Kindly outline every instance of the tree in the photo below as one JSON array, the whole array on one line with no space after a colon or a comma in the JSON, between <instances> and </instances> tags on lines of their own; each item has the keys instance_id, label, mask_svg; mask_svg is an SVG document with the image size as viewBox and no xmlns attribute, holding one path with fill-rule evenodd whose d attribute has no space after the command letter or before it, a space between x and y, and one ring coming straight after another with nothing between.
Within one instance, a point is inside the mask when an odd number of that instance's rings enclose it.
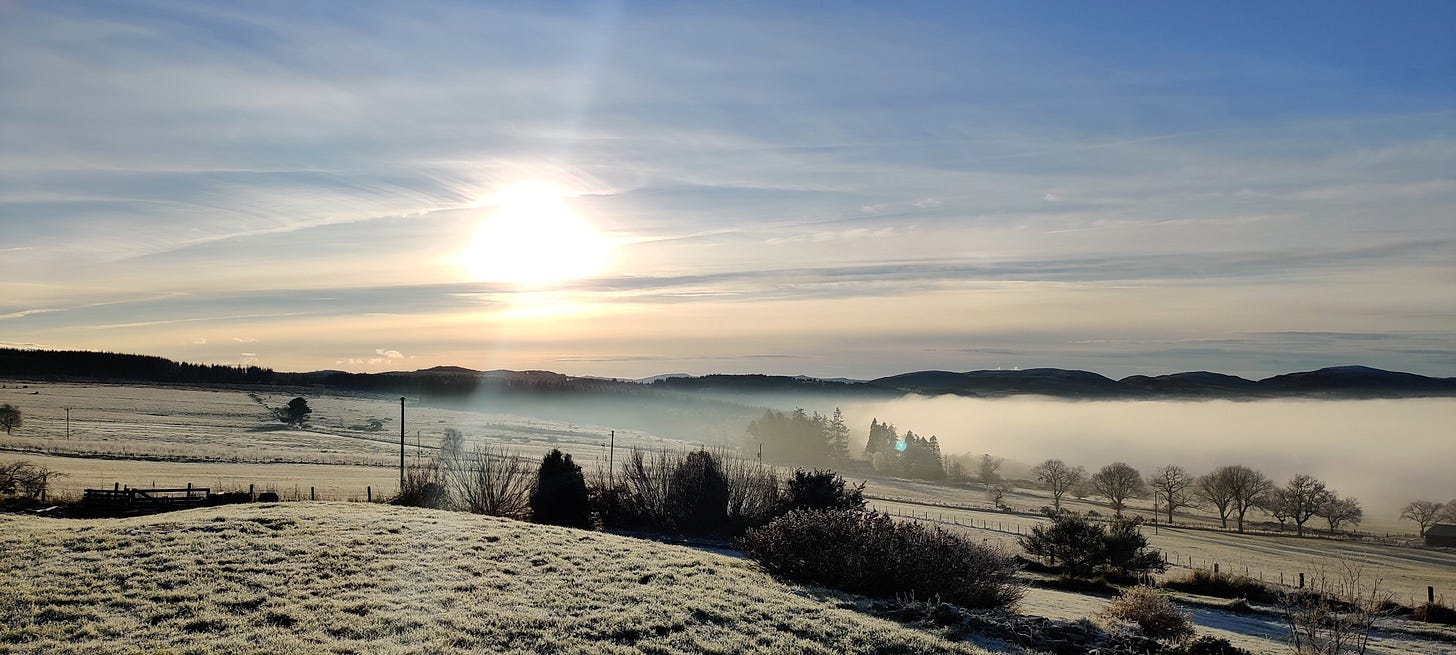
<instances>
[{"instance_id":1,"label":"tree","mask_svg":"<svg viewBox=\"0 0 1456 655\"><path fill-rule=\"evenodd\" d=\"M1199 477L1195 483L1194 493L1215 508L1220 516L1221 525L1224 529L1228 529L1228 519L1233 509L1233 494L1228 482L1227 476L1221 475L1216 471Z\"/></svg>"},{"instance_id":2,"label":"tree","mask_svg":"<svg viewBox=\"0 0 1456 655\"><path fill-rule=\"evenodd\" d=\"M836 407L826 426L825 430L831 457L835 462L843 462L849 458L849 439L850 431L844 420L840 408Z\"/></svg>"},{"instance_id":3,"label":"tree","mask_svg":"<svg viewBox=\"0 0 1456 655\"><path fill-rule=\"evenodd\" d=\"M1259 507L1278 521L1282 531L1291 516L1292 503L1286 498L1287 494L1286 489L1273 489L1262 498Z\"/></svg>"},{"instance_id":4,"label":"tree","mask_svg":"<svg viewBox=\"0 0 1456 655\"><path fill-rule=\"evenodd\" d=\"M1147 483L1153 490L1166 512L1168 524L1173 524L1175 510L1182 507L1188 507L1192 505L1192 493L1195 479L1182 468L1175 465L1167 465L1156 470Z\"/></svg>"},{"instance_id":5,"label":"tree","mask_svg":"<svg viewBox=\"0 0 1456 655\"><path fill-rule=\"evenodd\" d=\"M557 449L553 449L543 459L539 469L536 484L530 496L530 504L533 522L574 527L590 527L590 505L584 477L580 467L573 462L570 455L565 455Z\"/></svg>"},{"instance_id":6,"label":"tree","mask_svg":"<svg viewBox=\"0 0 1456 655\"><path fill-rule=\"evenodd\" d=\"M695 535L708 534L724 530L727 526L727 515L729 499L728 484L719 461L713 454L704 449L687 454L671 474L669 484L669 511L676 528L685 534Z\"/></svg>"},{"instance_id":7,"label":"tree","mask_svg":"<svg viewBox=\"0 0 1456 655\"><path fill-rule=\"evenodd\" d=\"M1116 462L1104 467L1091 477L1091 482L1096 493L1108 499L1116 517L1121 517L1127 500L1141 495L1145 489L1142 476L1136 469L1123 462Z\"/></svg>"},{"instance_id":8,"label":"tree","mask_svg":"<svg viewBox=\"0 0 1456 655\"><path fill-rule=\"evenodd\" d=\"M977 462L977 469L979 481L986 485L994 484L1000 481L1000 477L998 471L1004 461L1002 458L996 457L989 454L983 454Z\"/></svg>"},{"instance_id":9,"label":"tree","mask_svg":"<svg viewBox=\"0 0 1456 655\"><path fill-rule=\"evenodd\" d=\"M1290 479L1279 495L1282 504L1290 519L1295 522L1298 536L1303 536L1303 527L1307 521L1318 513L1319 509L1334 496L1327 488L1325 483L1307 474L1299 474Z\"/></svg>"},{"instance_id":10,"label":"tree","mask_svg":"<svg viewBox=\"0 0 1456 655\"><path fill-rule=\"evenodd\" d=\"M9 403L0 404L0 428L4 429L6 434L10 435L13 429L21 427L23 423L23 417L20 409Z\"/></svg>"},{"instance_id":11,"label":"tree","mask_svg":"<svg viewBox=\"0 0 1456 655\"><path fill-rule=\"evenodd\" d=\"M1400 518L1417 522L1419 526L1419 535L1424 538L1427 527L1436 523L1444 511L1442 504L1424 500L1417 500L1409 503L1403 508Z\"/></svg>"},{"instance_id":12,"label":"tree","mask_svg":"<svg viewBox=\"0 0 1456 655\"><path fill-rule=\"evenodd\" d=\"M1331 533L1337 532L1342 524L1347 523L1354 525L1359 525L1363 517L1363 511L1357 499L1352 497L1342 498L1331 492L1323 505L1319 508L1318 515L1327 521Z\"/></svg>"},{"instance_id":13,"label":"tree","mask_svg":"<svg viewBox=\"0 0 1456 655\"><path fill-rule=\"evenodd\" d=\"M1060 511L1060 500L1068 490L1082 481L1086 475L1085 470L1081 467L1070 467L1061 460L1057 459L1048 459L1032 469L1031 473L1039 481L1046 485L1052 494L1054 503L1053 507L1054 511Z\"/></svg>"},{"instance_id":14,"label":"tree","mask_svg":"<svg viewBox=\"0 0 1456 655\"><path fill-rule=\"evenodd\" d=\"M285 424L296 426L302 426L313 411L308 405L306 399L300 397L296 397L290 401L281 413L280 418Z\"/></svg>"},{"instance_id":15,"label":"tree","mask_svg":"<svg viewBox=\"0 0 1456 655\"><path fill-rule=\"evenodd\" d=\"M1439 520L1450 523L1456 523L1456 498L1454 498L1445 504L1444 509Z\"/></svg>"},{"instance_id":16,"label":"tree","mask_svg":"<svg viewBox=\"0 0 1456 655\"><path fill-rule=\"evenodd\" d=\"M1220 500L1210 499L1219 509L1225 528L1230 510L1236 518L1237 531L1243 532L1245 517L1249 509L1259 505L1264 496L1274 488L1273 483L1260 472L1242 465L1230 465L1221 467L1209 474L1213 478L1209 481L1219 496Z\"/></svg>"},{"instance_id":17,"label":"tree","mask_svg":"<svg viewBox=\"0 0 1456 655\"><path fill-rule=\"evenodd\" d=\"M762 416L749 424L744 444L746 452L754 452L761 446L766 459L787 463L819 466L829 464L832 448L826 436L827 420L817 413L811 416L800 408L788 413L769 410Z\"/></svg>"}]
</instances>

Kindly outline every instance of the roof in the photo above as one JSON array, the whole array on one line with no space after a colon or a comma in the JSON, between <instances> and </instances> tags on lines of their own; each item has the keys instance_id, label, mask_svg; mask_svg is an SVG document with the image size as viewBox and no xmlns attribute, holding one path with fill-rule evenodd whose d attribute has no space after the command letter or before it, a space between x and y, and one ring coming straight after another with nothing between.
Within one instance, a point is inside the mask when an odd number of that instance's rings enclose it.
<instances>
[{"instance_id":1,"label":"roof","mask_svg":"<svg viewBox=\"0 0 1456 655\"><path fill-rule=\"evenodd\" d=\"M1429 536L1456 537L1456 525L1448 524L1435 524L1427 528L1425 534Z\"/></svg>"}]
</instances>

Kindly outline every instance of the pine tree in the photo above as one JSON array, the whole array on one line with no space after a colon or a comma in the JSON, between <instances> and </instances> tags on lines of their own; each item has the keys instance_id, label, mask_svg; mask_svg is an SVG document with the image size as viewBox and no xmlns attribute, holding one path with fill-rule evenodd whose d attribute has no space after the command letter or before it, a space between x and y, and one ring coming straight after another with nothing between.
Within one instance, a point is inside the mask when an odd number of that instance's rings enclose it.
<instances>
[{"instance_id":1,"label":"pine tree","mask_svg":"<svg viewBox=\"0 0 1456 655\"><path fill-rule=\"evenodd\" d=\"M826 430L830 448L831 460L841 462L848 459L849 453L848 448L849 430L844 421L841 410L837 406L829 421Z\"/></svg>"}]
</instances>

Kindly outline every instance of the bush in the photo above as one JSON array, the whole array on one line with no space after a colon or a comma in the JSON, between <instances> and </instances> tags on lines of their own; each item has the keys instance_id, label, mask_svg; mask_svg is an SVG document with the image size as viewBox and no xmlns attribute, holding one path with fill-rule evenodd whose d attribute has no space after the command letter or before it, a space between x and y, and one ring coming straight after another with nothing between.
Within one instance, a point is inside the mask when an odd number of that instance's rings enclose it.
<instances>
[{"instance_id":1,"label":"bush","mask_svg":"<svg viewBox=\"0 0 1456 655\"><path fill-rule=\"evenodd\" d=\"M1434 603L1427 602L1416 606L1413 610L1412 615L1413 619L1420 622L1437 623L1447 625L1456 625L1456 610L1438 602Z\"/></svg>"},{"instance_id":2,"label":"bush","mask_svg":"<svg viewBox=\"0 0 1456 655\"><path fill-rule=\"evenodd\" d=\"M926 597L938 595L942 600L966 607L985 608L1008 607L1020 599L1021 589L1014 580L1015 564L1007 555L940 528L895 521L884 513L841 510L804 510L791 512L762 528L749 530L739 544L743 551L769 571L805 583L820 585L845 591L883 597L906 595Z\"/></svg>"},{"instance_id":3,"label":"bush","mask_svg":"<svg viewBox=\"0 0 1456 655\"><path fill-rule=\"evenodd\" d=\"M528 463L503 451L490 452L477 447L467 454L461 454L457 460L458 464L450 469L451 478L457 494L457 507L471 513L520 519L526 518L530 513L530 493L532 486L531 472Z\"/></svg>"},{"instance_id":4,"label":"bush","mask_svg":"<svg viewBox=\"0 0 1456 655\"><path fill-rule=\"evenodd\" d=\"M691 535L703 535L724 532L727 528L727 516L729 497L728 485L723 473L719 459L704 449L687 454L671 474L669 484L669 510L674 527L681 533Z\"/></svg>"},{"instance_id":5,"label":"bush","mask_svg":"<svg viewBox=\"0 0 1456 655\"><path fill-rule=\"evenodd\" d=\"M406 469L402 488L389 502L394 505L442 509L450 506L449 494L443 472L434 458L423 461L417 461Z\"/></svg>"},{"instance_id":6,"label":"bush","mask_svg":"<svg viewBox=\"0 0 1456 655\"><path fill-rule=\"evenodd\" d=\"M1249 655L1249 651L1232 645L1227 639L1206 636L1202 636L1178 649L1170 650L1169 654L1186 655Z\"/></svg>"},{"instance_id":7,"label":"bush","mask_svg":"<svg viewBox=\"0 0 1456 655\"><path fill-rule=\"evenodd\" d=\"M1136 624L1144 636L1160 641L1185 642L1195 634L1190 616L1176 609L1168 598L1150 587L1138 586L1126 590L1099 613L1100 619Z\"/></svg>"},{"instance_id":8,"label":"bush","mask_svg":"<svg viewBox=\"0 0 1456 655\"><path fill-rule=\"evenodd\" d=\"M793 477L787 481L783 499L785 511L804 510L864 510L866 501L863 496L864 483L854 486L848 486L843 478L835 471L816 469L809 472L801 468L796 470Z\"/></svg>"},{"instance_id":9,"label":"bush","mask_svg":"<svg viewBox=\"0 0 1456 655\"><path fill-rule=\"evenodd\" d=\"M1236 599L1240 598L1260 603L1273 603L1279 601L1279 594L1275 589L1261 582L1242 576L1237 577L1201 569L1191 571L1180 577L1166 579L1158 585L1163 588L1188 593L1223 598Z\"/></svg>"},{"instance_id":10,"label":"bush","mask_svg":"<svg viewBox=\"0 0 1456 655\"><path fill-rule=\"evenodd\" d=\"M1075 579L1089 579L1098 575L1116 579L1129 580L1142 573L1165 570L1166 566L1157 552L1147 549L1147 539L1139 532L1140 519L1116 519L1108 526L1094 523L1083 517L1064 512L1051 514L1051 523L1034 526L1030 534L1020 537L1018 542L1029 554L1050 558L1054 564L1060 563L1064 576Z\"/></svg>"},{"instance_id":11,"label":"bush","mask_svg":"<svg viewBox=\"0 0 1456 655\"><path fill-rule=\"evenodd\" d=\"M747 528L765 525L783 513L779 487L779 480L773 468L757 465L741 459L725 459L723 463L724 477L728 485L728 520L730 533L736 536L741 535Z\"/></svg>"},{"instance_id":12,"label":"bush","mask_svg":"<svg viewBox=\"0 0 1456 655\"><path fill-rule=\"evenodd\" d=\"M530 496L532 522L573 527L591 527L591 511L585 481L580 467L573 462L570 455L565 455L555 448L544 457L539 470L535 487Z\"/></svg>"}]
</instances>

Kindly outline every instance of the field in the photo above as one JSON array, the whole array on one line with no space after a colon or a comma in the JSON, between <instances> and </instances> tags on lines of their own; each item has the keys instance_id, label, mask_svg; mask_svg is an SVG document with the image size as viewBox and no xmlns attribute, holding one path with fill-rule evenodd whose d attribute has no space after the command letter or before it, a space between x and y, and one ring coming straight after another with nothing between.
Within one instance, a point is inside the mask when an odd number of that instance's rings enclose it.
<instances>
[{"instance_id":1,"label":"field","mask_svg":"<svg viewBox=\"0 0 1456 655\"><path fill-rule=\"evenodd\" d=\"M0 652L35 653L630 653L983 653L974 646L951 642L854 611L852 597L807 592L773 580L746 560L635 539L464 514L351 503L290 503L195 510L140 518L78 522L0 515L0 646Z\"/></svg>"},{"instance_id":2,"label":"field","mask_svg":"<svg viewBox=\"0 0 1456 655\"><path fill-rule=\"evenodd\" d=\"M0 436L0 460L27 459L63 473L54 490L75 497L84 487L193 485L222 489L275 490L286 500L362 501L369 489L376 500L395 492L399 475L398 397L294 391L5 382L0 399L23 408L26 424L11 437ZM297 557L327 558L309 550L322 545L374 566L394 549L417 547L385 529L375 511L439 542L484 548L475 535L538 530L518 523L507 529L485 519L428 513L426 519L368 506L326 505L343 520L369 525L346 537L304 527L321 505L303 504L268 510L280 514L250 515L243 509L222 510L214 527L187 526L182 515L89 525L7 517L6 552L67 553L59 561L106 561L95 548L117 553L116 563L147 567L158 544L208 556L223 547L201 537L220 531L229 541L276 554L229 565L271 578L249 587L242 576L224 577L220 592L266 599L257 607L301 608L287 590L273 601L271 563L288 569ZM1223 571L1293 585L1299 573L1333 572L1350 563L1406 604L1423 601L1427 584L1448 600L1456 595L1456 552L1341 540L1232 533L1165 525L1146 531L1153 545L1168 554L1172 573L1219 564ZM403 585L369 616L384 622L376 625L343 610L345 624L360 627L353 637L285 629L226 614L232 606L190 596L176 596L194 615L178 617L164 641L185 652L192 636L184 626L200 627L202 635L269 644L268 650L348 652L364 639L384 639L405 653L414 633L444 620L413 604L426 597L455 609L481 600L469 592L453 598L443 590L466 578L440 555L437 563L388 564L431 582L423 597ZM606 465L609 427L500 412L473 411L409 404L406 417L407 458L428 456L447 427L462 431L469 445L497 448L532 459L558 446L589 468ZM1016 536L1041 521L1039 517L991 510L982 490L876 477L865 482L875 508L935 523L1014 550ZM59 641L101 639L115 626L131 626L136 614L123 610L144 607L171 626L160 605L99 598L108 584L94 578L86 601L56 600L57 618L37 628ZM1279 625L1265 616L1240 617L1206 608L1193 609L1202 628L1257 652L1280 652ZM1023 603L1023 612L1058 618L1087 617L1106 600L1034 588ZM1396 633L1384 633L1374 652L1456 652L1456 633L1432 642ZM628 448L686 450L700 444L620 428L616 433L618 462ZM284 428L271 412L297 394L307 397L314 413L307 429ZM1018 489L1005 498L1010 506L1028 511L1051 502L1044 492ZM6 573L31 582L66 576L63 568L25 570L13 562ZM500 637L498 629L453 618L478 646ZM111 538L128 534L147 538L91 548L82 530ZM687 622L694 637L664 635L677 649L714 629ZM1206 514L1178 514L1183 526L1211 527L1217 522ZM278 516L296 542L282 545L267 524ZM535 626L545 611L522 603L510 606ZM730 559L713 569L748 575L744 562ZM1066 499L1076 511L1107 509L1092 502ZM772 644L793 644L751 629L741 628ZM1139 504L1133 511L1146 516L1150 509ZM603 535L580 536L597 544ZM65 413L71 407L68 439Z\"/></svg>"}]
</instances>

